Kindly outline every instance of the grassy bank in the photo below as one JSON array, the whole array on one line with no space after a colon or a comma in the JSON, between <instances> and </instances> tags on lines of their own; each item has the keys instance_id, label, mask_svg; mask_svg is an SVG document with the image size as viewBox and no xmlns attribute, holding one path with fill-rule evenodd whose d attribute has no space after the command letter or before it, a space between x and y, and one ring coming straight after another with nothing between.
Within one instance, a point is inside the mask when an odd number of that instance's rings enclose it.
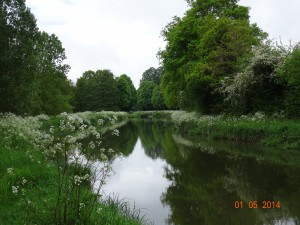
<instances>
[{"instance_id":1,"label":"grassy bank","mask_svg":"<svg viewBox=\"0 0 300 225\"><path fill-rule=\"evenodd\" d=\"M101 139L105 130L118 135L116 128L120 122L127 119L126 113L115 113L109 112L95 113L87 112L79 114L66 114L50 118L43 115L36 117L21 117L10 114L0 115L0 207L0 224L10 225L29 224L106 224L135 225L144 223L138 210L131 210L128 204L115 199L101 199L101 187L111 172L110 162L114 157L113 149L101 149ZM102 165L96 169L90 162L94 160L88 156L89 151L101 151ZM85 159L74 157L79 154L73 149L79 149L87 155ZM95 188L95 180L100 180L100 184ZM73 155L74 159L70 160Z\"/></svg>"},{"instance_id":2,"label":"grassy bank","mask_svg":"<svg viewBox=\"0 0 300 225\"><path fill-rule=\"evenodd\" d=\"M280 115L275 115L271 117L266 116L262 113L257 113L253 115L245 115L238 117L222 115L214 116L206 116L191 112L178 111L171 113L171 120L175 123L177 131L184 136L194 137L198 137L236 142L256 143L265 146L279 147L285 149L300 149L300 120L289 120Z\"/></svg>"},{"instance_id":3,"label":"grassy bank","mask_svg":"<svg viewBox=\"0 0 300 225\"><path fill-rule=\"evenodd\" d=\"M262 146L275 147L286 149L300 149L300 121L298 120L286 119L282 114L276 114L272 116L267 116L260 112L252 115L233 116L225 115L202 115L196 112L174 111L155 111L151 112L136 112L130 117L134 117L171 121L175 126L176 131L183 136L190 138L204 138L210 140L220 140L238 143L254 143Z\"/></svg>"}]
</instances>

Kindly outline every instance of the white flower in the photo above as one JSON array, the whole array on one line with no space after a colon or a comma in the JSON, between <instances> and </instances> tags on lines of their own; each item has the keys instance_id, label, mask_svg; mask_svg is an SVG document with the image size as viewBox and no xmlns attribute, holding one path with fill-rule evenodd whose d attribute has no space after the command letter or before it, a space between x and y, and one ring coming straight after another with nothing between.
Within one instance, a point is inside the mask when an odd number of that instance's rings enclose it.
<instances>
[{"instance_id":1,"label":"white flower","mask_svg":"<svg viewBox=\"0 0 300 225\"><path fill-rule=\"evenodd\" d=\"M8 174L13 175L13 168L8 168L7 171Z\"/></svg>"},{"instance_id":2,"label":"white flower","mask_svg":"<svg viewBox=\"0 0 300 225\"><path fill-rule=\"evenodd\" d=\"M103 161L107 161L108 159L108 158L103 152L102 154L101 152L100 157Z\"/></svg>"},{"instance_id":3,"label":"white flower","mask_svg":"<svg viewBox=\"0 0 300 225\"><path fill-rule=\"evenodd\" d=\"M90 177L89 174L85 174L83 177L83 179L88 181L89 177Z\"/></svg>"},{"instance_id":4,"label":"white flower","mask_svg":"<svg viewBox=\"0 0 300 225\"><path fill-rule=\"evenodd\" d=\"M82 180L80 176L76 175L74 177L74 184L79 186L82 182Z\"/></svg>"},{"instance_id":5,"label":"white flower","mask_svg":"<svg viewBox=\"0 0 300 225\"><path fill-rule=\"evenodd\" d=\"M115 129L114 131L113 129L112 135L119 136L119 130Z\"/></svg>"},{"instance_id":6,"label":"white flower","mask_svg":"<svg viewBox=\"0 0 300 225\"><path fill-rule=\"evenodd\" d=\"M104 123L104 120L103 119L100 119L99 118L98 123L101 127Z\"/></svg>"},{"instance_id":7,"label":"white flower","mask_svg":"<svg viewBox=\"0 0 300 225\"><path fill-rule=\"evenodd\" d=\"M22 183L23 185L27 183L27 181L23 176L22 181Z\"/></svg>"},{"instance_id":8,"label":"white flower","mask_svg":"<svg viewBox=\"0 0 300 225\"><path fill-rule=\"evenodd\" d=\"M89 147L93 149L95 148L95 146L94 142L91 141L89 144Z\"/></svg>"},{"instance_id":9,"label":"white flower","mask_svg":"<svg viewBox=\"0 0 300 225\"><path fill-rule=\"evenodd\" d=\"M83 203L79 203L79 209L83 209L81 208L85 207L85 204Z\"/></svg>"},{"instance_id":10,"label":"white flower","mask_svg":"<svg viewBox=\"0 0 300 225\"><path fill-rule=\"evenodd\" d=\"M12 193L16 195L18 194L19 190L19 186L12 186Z\"/></svg>"},{"instance_id":11,"label":"white flower","mask_svg":"<svg viewBox=\"0 0 300 225\"><path fill-rule=\"evenodd\" d=\"M115 151L111 148L109 148L108 152L109 154L113 154L114 152Z\"/></svg>"},{"instance_id":12,"label":"white flower","mask_svg":"<svg viewBox=\"0 0 300 225\"><path fill-rule=\"evenodd\" d=\"M54 132L54 128L55 127L51 126L49 131L51 131L49 132L53 134Z\"/></svg>"}]
</instances>

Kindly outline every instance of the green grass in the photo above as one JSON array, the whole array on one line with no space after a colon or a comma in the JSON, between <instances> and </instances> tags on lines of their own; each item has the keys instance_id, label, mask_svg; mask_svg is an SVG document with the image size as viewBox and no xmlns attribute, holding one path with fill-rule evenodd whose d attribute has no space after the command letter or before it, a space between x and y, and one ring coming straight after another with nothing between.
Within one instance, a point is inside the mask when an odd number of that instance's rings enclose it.
<instances>
[{"instance_id":1,"label":"green grass","mask_svg":"<svg viewBox=\"0 0 300 225\"><path fill-rule=\"evenodd\" d=\"M223 140L237 142L257 143L263 146L274 147L278 147L284 149L293 149L297 150L300 149L300 120L295 120L272 117L268 117L260 113L254 115L237 117L221 115L215 116L206 116L195 113L191 113L179 111L172 114L172 120L176 125L177 131L182 134L185 135L210 139Z\"/></svg>"},{"instance_id":2,"label":"green grass","mask_svg":"<svg viewBox=\"0 0 300 225\"><path fill-rule=\"evenodd\" d=\"M32 117L24 118L12 115L0 115L0 209L0 224L7 225L32 224L54 224L54 210L57 199L57 191L58 173L55 162L50 159L45 157L44 150L41 144L46 137L46 133L52 126L57 127L60 123L60 116L48 118L46 116L42 117ZM128 206L126 211L121 206L127 204L115 199L115 201L109 201L97 202L91 216L85 224L137 225L146 223L141 216L136 210L131 210ZM96 123L100 117L105 119L109 116L115 115L119 119L125 119L124 113L111 113L98 113L94 119L91 113L84 115L80 115L89 123ZM82 188L87 190L88 195L93 196L89 183ZM84 224L75 220L74 224ZM69 176L74 176L71 169Z\"/></svg>"}]
</instances>

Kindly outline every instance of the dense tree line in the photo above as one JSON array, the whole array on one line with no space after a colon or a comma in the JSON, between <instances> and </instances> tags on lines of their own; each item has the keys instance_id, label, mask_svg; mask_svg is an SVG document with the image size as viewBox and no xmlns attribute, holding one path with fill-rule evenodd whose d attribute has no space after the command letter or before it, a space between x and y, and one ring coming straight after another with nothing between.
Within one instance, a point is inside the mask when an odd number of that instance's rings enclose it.
<instances>
[{"instance_id":1,"label":"dense tree line","mask_svg":"<svg viewBox=\"0 0 300 225\"><path fill-rule=\"evenodd\" d=\"M198 110L204 113L249 113L260 111L272 113L284 110L289 116L300 116L300 95L299 44L293 48L280 46L267 40L267 34L261 30L256 25L249 22L249 8L237 4L238 0L186 0L190 6L183 18L176 17L162 30L162 35L167 43L165 50L158 52L164 70L161 88L165 102L169 108Z\"/></svg>"},{"instance_id":2,"label":"dense tree line","mask_svg":"<svg viewBox=\"0 0 300 225\"><path fill-rule=\"evenodd\" d=\"M70 103L73 93L73 88L71 82L67 79L66 74L70 67L62 62L66 58L64 50L60 41L55 35L50 35L45 32L40 32L36 24L36 20L34 16L26 6L24 0L0 0L0 47L1 51L0 64L0 112L13 112L19 114L38 114L42 113L51 114L56 114L65 111L71 111L72 107Z\"/></svg>"},{"instance_id":3,"label":"dense tree line","mask_svg":"<svg viewBox=\"0 0 300 225\"><path fill-rule=\"evenodd\" d=\"M140 81L139 89L137 91L137 109L142 110L162 110L167 108L164 102L164 100L161 89L161 77L163 73L163 68L161 67L155 68L151 67L145 71L142 76L142 78Z\"/></svg>"},{"instance_id":4,"label":"dense tree line","mask_svg":"<svg viewBox=\"0 0 300 225\"><path fill-rule=\"evenodd\" d=\"M285 47L267 40L267 34L256 25L249 22L249 8L237 4L238 0L186 0L190 7L182 18L176 17L162 30L162 35L167 44L165 49L158 53L162 65L157 68L150 67L143 74L137 91L130 78L124 74L119 77L115 77L110 70L87 71L78 79L74 87L66 75L71 67L63 63L66 58L64 48L57 37L40 31L37 26L35 17L26 6L24 0L0 0L0 47L1 51L0 64L0 112L13 112L19 114L57 114L64 111L83 111L120 110L124 111L143 110L184 109L200 111L204 113L235 113L242 114L263 111L267 113L272 113L284 110L289 117L300 117L300 44Z\"/></svg>"},{"instance_id":5,"label":"dense tree line","mask_svg":"<svg viewBox=\"0 0 300 225\"><path fill-rule=\"evenodd\" d=\"M75 107L76 111L93 111L110 110L119 111L117 110L128 111L133 110L136 105L136 90L131 80L128 76L124 74L119 77L115 78L112 72L108 70L97 70L96 72L92 71L88 71L84 72L83 76L78 79L76 84L75 93Z\"/></svg>"},{"instance_id":6,"label":"dense tree line","mask_svg":"<svg viewBox=\"0 0 300 225\"><path fill-rule=\"evenodd\" d=\"M151 67L143 73L138 90L136 90L130 77L124 74L116 78L110 70L87 71L77 80L75 90L75 111L90 111L113 110L129 111L136 110L161 110L166 108L161 90L160 78L163 73L162 67L156 68Z\"/></svg>"}]
</instances>

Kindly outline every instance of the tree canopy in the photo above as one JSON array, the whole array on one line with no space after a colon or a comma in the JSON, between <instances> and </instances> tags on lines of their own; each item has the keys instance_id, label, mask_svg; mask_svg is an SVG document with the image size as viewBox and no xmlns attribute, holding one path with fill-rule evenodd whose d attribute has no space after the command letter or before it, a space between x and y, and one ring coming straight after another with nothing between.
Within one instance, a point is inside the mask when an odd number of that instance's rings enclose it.
<instances>
[{"instance_id":1,"label":"tree canopy","mask_svg":"<svg viewBox=\"0 0 300 225\"><path fill-rule=\"evenodd\" d=\"M62 63L66 57L64 50L60 41L55 35L50 35L45 32L40 32L36 24L36 20L34 16L26 6L24 0L2 0L0 7L0 47L1 51L0 64L0 112L13 112L19 114L38 114L42 113L51 114L56 114L65 111L72 111L70 103L72 96L72 85L66 76L69 66Z\"/></svg>"},{"instance_id":2,"label":"tree canopy","mask_svg":"<svg viewBox=\"0 0 300 225\"><path fill-rule=\"evenodd\" d=\"M152 81L157 85L161 84L160 83L160 79L163 73L163 68L161 67L156 68L152 67L151 67L145 71L142 75L142 79L140 81L141 84L143 81Z\"/></svg>"},{"instance_id":3,"label":"tree canopy","mask_svg":"<svg viewBox=\"0 0 300 225\"><path fill-rule=\"evenodd\" d=\"M267 36L254 24L250 24L248 8L237 4L235 0L197 0L193 1L188 1L191 7L182 19L177 17L163 29L162 35L167 43L166 49L159 52L164 71L162 82L162 88L165 101L168 107L197 109L206 112L214 112L218 111L222 108L223 101L220 95L216 90L219 86L222 79L226 76L233 76L238 70L241 63L245 57L249 56L252 47L259 44L262 39Z\"/></svg>"},{"instance_id":4,"label":"tree canopy","mask_svg":"<svg viewBox=\"0 0 300 225\"><path fill-rule=\"evenodd\" d=\"M121 76L116 78L118 90L120 95L120 109L123 111L128 111L132 110L135 106L137 101L137 95L136 90L133 84L131 79L125 74L121 75Z\"/></svg>"},{"instance_id":5,"label":"tree canopy","mask_svg":"<svg viewBox=\"0 0 300 225\"><path fill-rule=\"evenodd\" d=\"M75 97L76 103L76 111L91 111L114 110L120 110L120 94L118 88L117 82L113 74L110 70L98 70L95 72L90 70L83 73L83 76L78 79L76 85Z\"/></svg>"}]
</instances>

